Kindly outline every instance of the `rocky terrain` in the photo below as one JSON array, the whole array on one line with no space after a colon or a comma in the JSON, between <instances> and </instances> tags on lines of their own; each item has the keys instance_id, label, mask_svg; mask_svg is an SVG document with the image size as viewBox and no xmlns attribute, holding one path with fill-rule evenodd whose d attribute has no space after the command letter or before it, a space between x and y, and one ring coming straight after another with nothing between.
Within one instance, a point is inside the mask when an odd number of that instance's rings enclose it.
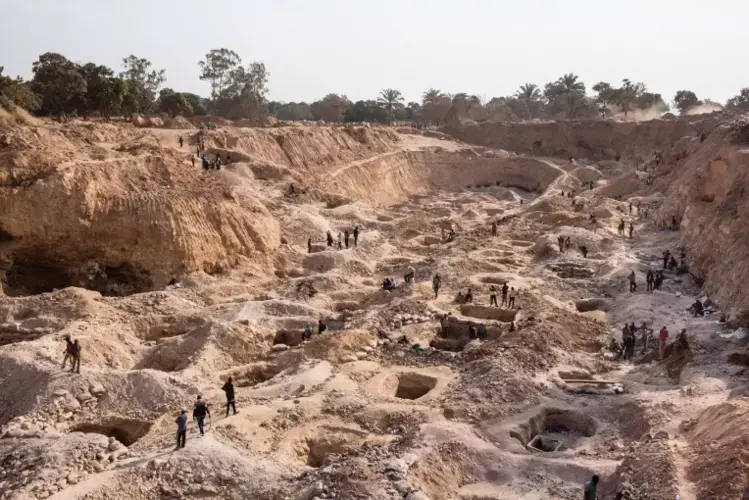
<instances>
[{"instance_id":1,"label":"rocky terrain","mask_svg":"<svg viewBox=\"0 0 749 500\"><path fill-rule=\"evenodd\" d=\"M747 154L729 119L713 115L637 123L573 122L514 124L452 123L441 132L379 127L289 126L246 129L226 122L203 136L190 122L119 124L70 121L63 124L4 112L0 117L0 399L0 499L126 499L182 498L483 500L488 499L578 499L592 474L600 475L599 498L708 500L740 498L749 478L744 435L749 421L746 387L748 299L741 289L744 260L742 229ZM628 322L671 331L663 362L654 345L638 341L633 361L617 360L606 348ZM212 410L204 437L190 421L185 449L176 450L176 418L183 408L190 412L199 394ZM661 289L645 291L646 269L660 269L666 248L678 257L682 247L688 272L666 271ZM67 335L82 343L80 375L61 368ZM517 294L514 308L489 306L490 287L508 284ZM202 137L207 156L225 159L220 170L202 170L195 150ZM226 411L222 385L230 376L235 383L238 414ZM693 317L686 309L708 293L715 304L704 317ZM338 235L356 227L360 236L337 249ZM622 220L633 228L632 239L616 230ZM457 293L473 292L472 304L457 303ZM383 291L384 278L395 277L396 289ZM559 252L559 236L571 239L567 251ZM435 273L442 279L438 296L431 289ZM628 275L634 270L638 287L630 293ZM315 328L309 342L301 336L307 324ZM405 284L403 276L413 267L416 281ZM664 230L675 216L679 230ZM330 230L335 246L325 245ZM676 338L686 328L686 343Z\"/></svg>"}]
</instances>

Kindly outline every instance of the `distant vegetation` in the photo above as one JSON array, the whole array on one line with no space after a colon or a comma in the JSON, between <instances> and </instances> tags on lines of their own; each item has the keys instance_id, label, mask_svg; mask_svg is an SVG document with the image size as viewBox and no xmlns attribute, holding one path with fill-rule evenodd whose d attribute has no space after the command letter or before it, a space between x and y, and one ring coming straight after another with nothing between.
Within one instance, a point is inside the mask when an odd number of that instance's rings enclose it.
<instances>
[{"instance_id":1,"label":"distant vegetation","mask_svg":"<svg viewBox=\"0 0 749 500\"><path fill-rule=\"evenodd\" d=\"M33 78L29 81L5 76L0 65L0 107L19 106L39 116L123 116L161 112L173 116L214 115L232 119L252 119L268 115L284 120L323 120L329 122L412 122L437 125L454 116L480 121L518 121L542 118L592 119L609 117L617 114L648 113L653 115L670 110L661 94L649 92L645 84L625 79L618 85L600 81L591 87L593 95L589 95L585 84L572 72L542 86L525 82L512 96L494 97L484 102L476 96L467 93L449 94L433 88L424 91L419 102L405 102L401 92L393 88L383 89L375 99L352 102L345 95L329 94L312 103L267 101L269 72L262 62L252 62L245 66L237 52L223 48L211 50L198 64L200 79L209 82L212 91L208 98L166 87L167 76L164 69L156 69L150 61L133 55L124 58L119 72L99 64L74 62L57 53L43 53L32 65ZM704 106L713 109L722 106L707 99L702 100L691 90L679 90L674 97L673 104L680 114L688 114ZM724 106L729 109L749 111L749 88L742 88L738 95L728 100Z\"/></svg>"}]
</instances>

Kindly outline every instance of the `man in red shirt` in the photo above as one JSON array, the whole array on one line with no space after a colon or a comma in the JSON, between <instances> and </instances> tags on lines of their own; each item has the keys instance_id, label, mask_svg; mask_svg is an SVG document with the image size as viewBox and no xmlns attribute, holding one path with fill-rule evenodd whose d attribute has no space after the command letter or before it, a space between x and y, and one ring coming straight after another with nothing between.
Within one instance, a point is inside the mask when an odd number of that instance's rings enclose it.
<instances>
[{"instance_id":1,"label":"man in red shirt","mask_svg":"<svg viewBox=\"0 0 749 500\"><path fill-rule=\"evenodd\" d=\"M670 256L671 255L669 250L667 250L663 252L663 269L665 270L667 266Z\"/></svg>"},{"instance_id":2,"label":"man in red shirt","mask_svg":"<svg viewBox=\"0 0 749 500\"><path fill-rule=\"evenodd\" d=\"M666 327L667 326L663 326L660 331L659 338L659 347L660 359L662 360L664 357L666 344L668 339L669 333Z\"/></svg>"}]
</instances>

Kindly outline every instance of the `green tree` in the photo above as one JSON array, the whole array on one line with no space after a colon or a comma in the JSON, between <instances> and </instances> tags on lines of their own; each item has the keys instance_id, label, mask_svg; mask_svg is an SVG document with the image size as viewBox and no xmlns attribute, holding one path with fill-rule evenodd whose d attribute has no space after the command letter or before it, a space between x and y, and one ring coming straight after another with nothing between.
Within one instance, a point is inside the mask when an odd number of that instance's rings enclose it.
<instances>
[{"instance_id":1,"label":"green tree","mask_svg":"<svg viewBox=\"0 0 749 500\"><path fill-rule=\"evenodd\" d=\"M13 79L3 75L4 68L0 65L0 105L7 107L17 106L23 109L30 111L37 110L41 103L39 96L31 90L30 86L20 77Z\"/></svg>"},{"instance_id":2,"label":"green tree","mask_svg":"<svg viewBox=\"0 0 749 500\"><path fill-rule=\"evenodd\" d=\"M190 105L193 111L193 115L198 116L208 115L208 110L211 104L210 100L197 95L192 93L183 92L182 95L186 98Z\"/></svg>"},{"instance_id":3,"label":"green tree","mask_svg":"<svg viewBox=\"0 0 749 500\"><path fill-rule=\"evenodd\" d=\"M176 92L171 92L173 93L162 96L159 101L159 105L160 111L168 114L173 117L178 116L176 115L188 116L192 115L193 111L192 106L184 94Z\"/></svg>"},{"instance_id":4,"label":"green tree","mask_svg":"<svg viewBox=\"0 0 749 500\"><path fill-rule=\"evenodd\" d=\"M211 86L211 98L215 108L219 97L222 94L233 78L233 74L242 63L240 56L235 52L226 48L214 49L207 53L204 60L198 63L201 70L200 79L209 81Z\"/></svg>"},{"instance_id":5,"label":"green tree","mask_svg":"<svg viewBox=\"0 0 749 500\"><path fill-rule=\"evenodd\" d=\"M298 103L293 102L289 103L278 103L278 106L273 114L275 116L280 120L289 121L314 120L314 117L309 104L302 102Z\"/></svg>"},{"instance_id":6,"label":"green tree","mask_svg":"<svg viewBox=\"0 0 749 500\"><path fill-rule=\"evenodd\" d=\"M409 121L416 122L420 122L422 119L422 109L421 105L417 102L409 102L405 108L404 107L403 119Z\"/></svg>"},{"instance_id":7,"label":"green tree","mask_svg":"<svg viewBox=\"0 0 749 500\"><path fill-rule=\"evenodd\" d=\"M85 78L76 65L60 54L48 52L39 56L38 60L31 65L34 76L31 83L31 88L41 99L39 113L46 115L62 115L68 113L73 113L77 111L76 106L82 102L87 89Z\"/></svg>"},{"instance_id":8,"label":"green tree","mask_svg":"<svg viewBox=\"0 0 749 500\"><path fill-rule=\"evenodd\" d=\"M513 122L518 120L518 117L508 103L508 97L495 97L487 102L486 107L489 119L493 121L502 122Z\"/></svg>"},{"instance_id":9,"label":"green tree","mask_svg":"<svg viewBox=\"0 0 749 500\"><path fill-rule=\"evenodd\" d=\"M314 102L310 105L312 114L316 120L320 120L328 122L343 122L347 110L352 104L345 95L341 96L334 94L328 94L323 99Z\"/></svg>"},{"instance_id":10,"label":"green tree","mask_svg":"<svg viewBox=\"0 0 749 500\"><path fill-rule=\"evenodd\" d=\"M742 88L737 96L735 96L729 99L726 104L726 107L730 109L735 110L749 111L749 88Z\"/></svg>"},{"instance_id":11,"label":"green tree","mask_svg":"<svg viewBox=\"0 0 749 500\"><path fill-rule=\"evenodd\" d=\"M608 82L599 82L592 87L592 90L597 93L595 100L597 108L603 120L606 116L610 111L609 107L613 104L616 98L616 91Z\"/></svg>"},{"instance_id":12,"label":"green tree","mask_svg":"<svg viewBox=\"0 0 749 500\"><path fill-rule=\"evenodd\" d=\"M114 77L110 77L103 80L95 87L95 92L92 97L92 106L91 110L97 112L99 115L107 117L122 114L123 110L123 104L128 88L128 83L123 79Z\"/></svg>"},{"instance_id":13,"label":"green tree","mask_svg":"<svg viewBox=\"0 0 749 500\"><path fill-rule=\"evenodd\" d=\"M383 106L380 102L373 100L369 100L365 101L361 100L354 103L346 109L345 118L345 122L354 122L389 123L389 120L386 107Z\"/></svg>"},{"instance_id":14,"label":"green tree","mask_svg":"<svg viewBox=\"0 0 749 500\"><path fill-rule=\"evenodd\" d=\"M578 103L582 100L585 95L586 88L583 82L579 80L579 77L573 73L565 74L557 80L555 89L565 96L567 108L567 117L572 118L576 116Z\"/></svg>"},{"instance_id":15,"label":"green tree","mask_svg":"<svg viewBox=\"0 0 749 500\"><path fill-rule=\"evenodd\" d=\"M432 88L423 93L422 98L422 116L426 123L431 123L438 124L444 120L452 104L450 97L438 90Z\"/></svg>"},{"instance_id":16,"label":"green tree","mask_svg":"<svg viewBox=\"0 0 749 500\"><path fill-rule=\"evenodd\" d=\"M399 90L389 88L381 91L377 101L387 112L387 123L391 124L394 109L400 109L404 107L404 98Z\"/></svg>"},{"instance_id":17,"label":"green tree","mask_svg":"<svg viewBox=\"0 0 749 500\"><path fill-rule=\"evenodd\" d=\"M117 101L121 101L121 96L118 91L124 92L124 86L113 82L114 76L114 72L109 68L105 66L92 63L88 63L82 66L78 66L78 70L86 81L86 93L81 96L81 100L76 105L83 114L96 114L108 116L118 108Z\"/></svg>"},{"instance_id":18,"label":"green tree","mask_svg":"<svg viewBox=\"0 0 749 500\"><path fill-rule=\"evenodd\" d=\"M149 97L145 89L140 85L129 80L122 80L124 83L124 92L121 107L121 113L127 117L129 117L136 113L142 112L144 104L148 102Z\"/></svg>"},{"instance_id":19,"label":"green tree","mask_svg":"<svg viewBox=\"0 0 749 500\"><path fill-rule=\"evenodd\" d=\"M532 83L526 83L520 86L518 90L514 96L520 99L525 99L531 101L540 101L542 97L542 94L538 86Z\"/></svg>"},{"instance_id":20,"label":"green tree","mask_svg":"<svg viewBox=\"0 0 749 500\"><path fill-rule=\"evenodd\" d=\"M685 90L680 90L675 93L674 102L681 115L684 114L690 109L704 103L700 100L699 100L697 96L693 91Z\"/></svg>"},{"instance_id":21,"label":"green tree","mask_svg":"<svg viewBox=\"0 0 749 500\"><path fill-rule=\"evenodd\" d=\"M636 99L636 108L645 110L652 109L659 113L663 113L669 110L669 106L662 98L661 94L648 92L644 92Z\"/></svg>"},{"instance_id":22,"label":"green tree","mask_svg":"<svg viewBox=\"0 0 749 500\"><path fill-rule=\"evenodd\" d=\"M232 119L243 118L257 118L265 114L266 96L268 91L267 84L269 75L263 63L253 62L246 68L239 66L232 70L227 83L216 100L216 114Z\"/></svg>"},{"instance_id":23,"label":"green tree","mask_svg":"<svg viewBox=\"0 0 749 500\"><path fill-rule=\"evenodd\" d=\"M622 79L622 85L616 91L615 96L617 104L626 117L636 104L637 101L646 90L645 84L640 82L635 84L628 79Z\"/></svg>"},{"instance_id":24,"label":"green tree","mask_svg":"<svg viewBox=\"0 0 749 500\"><path fill-rule=\"evenodd\" d=\"M133 85L141 88L143 90L133 94L138 96L138 108L137 112L146 113L151 111L155 103L157 94L159 89L166 80L164 69L158 70L153 70L151 62L144 58L139 58L133 55L122 59L122 66L123 70L120 74L121 78L128 81Z\"/></svg>"}]
</instances>

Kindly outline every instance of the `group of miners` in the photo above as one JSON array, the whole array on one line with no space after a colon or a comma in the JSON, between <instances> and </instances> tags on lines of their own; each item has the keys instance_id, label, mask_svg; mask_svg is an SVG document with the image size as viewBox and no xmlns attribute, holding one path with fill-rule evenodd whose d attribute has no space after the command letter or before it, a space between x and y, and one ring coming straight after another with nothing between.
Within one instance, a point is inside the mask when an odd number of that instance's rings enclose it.
<instances>
[{"instance_id":1,"label":"group of miners","mask_svg":"<svg viewBox=\"0 0 749 500\"><path fill-rule=\"evenodd\" d=\"M514 308L517 294L517 292L514 287L508 287L506 281L498 291L496 285L491 285L489 289L489 306L500 307L505 306L510 309ZM464 295L460 290L455 299L458 304L469 304L473 303L473 296L472 289L469 287ZM499 295L501 295L501 302L497 300ZM439 274L434 277L439 278Z\"/></svg>"},{"instance_id":2,"label":"group of miners","mask_svg":"<svg viewBox=\"0 0 749 500\"><path fill-rule=\"evenodd\" d=\"M353 245L358 247L358 241L360 232L358 224L350 233L348 229L346 229L342 232L338 231L337 242L337 246L332 233L329 229L326 234L326 242L328 247L335 247L339 250L343 249L345 243L345 248L348 249L350 244L351 238L353 235ZM308 238L308 253L312 253L312 239Z\"/></svg>"},{"instance_id":3,"label":"group of miners","mask_svg":"<svg viewBox=\"0 0 749 500\"><path fill-rule=\"evenodd\" d=\"M618 227L618 233L623 236L625 235L625 229L626 225L624 219L625 218L621 218ZM628 228L629 238L630 239L632 239L633 235L633 231L634 229L633 224L630 220Z\"/></svg>"},{"instance_id":4,"label":"group of miners","mask_svg":"<svg viewBox=\"0 0 749 500\"><path fill-rule=\"evenodd\" d=\"M207 402L203 399L201 395L198 395L193 407L192 418L197 424L201 436L205 436L205 421L206 417L211 417L211 413ZM186 444L186 440L188 421L187 410L182 409L175 421L177 425L177 433L176 437L177 443L176 449L184 448ZM224 391L226 399L226 417L228 417L230 409L233 410L233 414L237 415L235 396L235 392L232 377L229 377L221 388Z\"/></svg>"},{"instance_id":5,"label":"group of miners","mask_svg":"<svg viewBox=\"0 0 749 500\"><path fill-rule=\"evenodd\" d=\"M442 228L441 233L441 238L442 242L451 242L455 240L456 234L454 227L449 227L451 228L447 229ZM496 234L496 231L494 231L494 234Z\"/></svg>"},{"instance_id":6,"label":"group of miners","mask_svg":"<svg viewBox=\"0 0 749 500\"><path fill-rule=\"evenodd\" d=\"M222 163L221 157L219 153L216 153L213 159L209 159L207 155L203 154L201 157L202 166L203 170L220 170ZM228 164L231 160L230 153L226 153L226 163ZM194 157L192 160L193 166L195 162Z\"/></svg>"},{"instance_id":7,"label":"group of miners","mask_svg":"<svg viewBox=\"0 0 749 500\"><path fill-rule=\"evenodd\" d=\"M678 264L675 257L668 249L662 253L663 261L663 270L657 270L647 269L646 276L647 291L652 292L660 289L664 280L664 271L667 269L680 273L686 271L686 254L682 249L680 253L680 260ZM628 277L630 292L635 292L637 287L635 271L631 271Z\"/></svg>"},{"instance_id":8,"label":"group of miners","mask_svg":"<svg viewBox=\"0 0 749 500\"><path fill-rule=\"evenodd\" d=\"M625 325L622 329L622 341L621 346L613 337L608 348L610 352L614 353L616 359L630 360L634 359L637 338L639 335L642 345L641 355L647 354L649 348L650 340L653 330L647 327L644 321L638 329L633 322ZM668 328L664 325L659 332L658 343L660 358L663 359L669 335ZM681 331L684 335L685 330Z\"/></svg>"},{"instance_id":9,"label":"group of miners","mask_svg":"<svg viewBox=\"0 0 749 500\"><path fill-rule=\"evenodd\" d=\"M311 324L307 324L303 332L302 336L303 342L311 339L314 333L313 329ZM324 333L327 329L327 325L321 317L318 321L318 335Z\"/></svg>"},{"instance_id":10,"label":"group of miners","mask_svg":"<svg viewBox=\"0 0 749 500\"><path fill-rule=\"evenodd\" d=\"M648 351L651 344L651 337L653 330L648 328L644 322L638 330L633 321L630 325L625 324L622 330L622 342L621 346L613 337L608 347L611 352L615 354L616 359L629 360L634 359L635 346L638 333L643 344L641 354L645 355ZM670 333L667 327L663 325L659 332L657 344L660 360L664 359ZM681 344L684 348L688 347L686 329L682 329L676 339L675 344Z\"/></svg>"}]
</instances>

